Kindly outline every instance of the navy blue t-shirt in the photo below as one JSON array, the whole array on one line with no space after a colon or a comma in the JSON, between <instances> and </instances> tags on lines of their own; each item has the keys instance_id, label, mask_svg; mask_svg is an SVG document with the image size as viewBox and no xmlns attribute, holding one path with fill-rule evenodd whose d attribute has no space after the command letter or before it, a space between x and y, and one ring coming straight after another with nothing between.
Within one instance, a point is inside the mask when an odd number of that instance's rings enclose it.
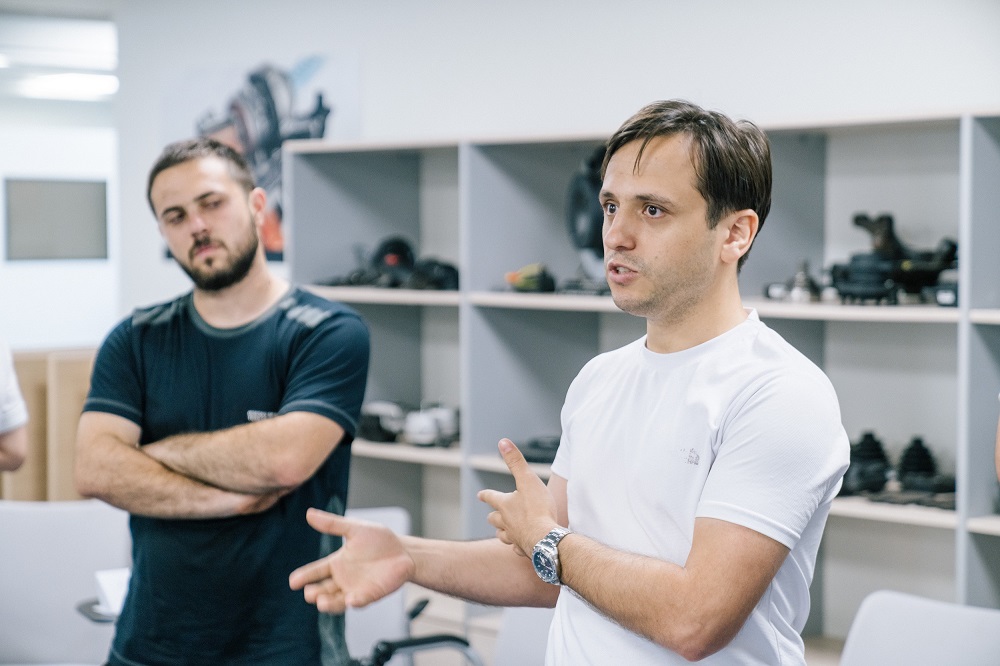
<instances>
[{"instance_id":1,"label":"navy blue t-shirt","mask_svg":"<svg viewBox=\"0 0 1000 666\"><path fill-rule=\"evenodd\" d=\"M111 331L99 350L84 411L111 412L141 426L141 444L149 444L178 433L214 431L294 411L312 412L334 420L345 430L345 438L311 478L262 514L215 519L179 520L132 515L133 569L126 602L117 627L109 663L153 665L202 664L306 665L319 663L320 644L317 611L287 585L289 572L321 555L321 536L305 522L306 509L315 506L343 513L347 495L350 449L364 395L369 356L369 330L355 311L295 287L272 308L255 321L235 329L212 328L195 311L190 293L166 304L138 310Z\"/></svg>"}]
</instances>

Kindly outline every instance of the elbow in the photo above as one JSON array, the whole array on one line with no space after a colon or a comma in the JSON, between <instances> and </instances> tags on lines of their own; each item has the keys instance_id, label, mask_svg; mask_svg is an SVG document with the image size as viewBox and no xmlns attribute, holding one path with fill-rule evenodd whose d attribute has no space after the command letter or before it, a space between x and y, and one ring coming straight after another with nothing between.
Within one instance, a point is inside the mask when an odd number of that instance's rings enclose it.
<instances>
[{"instance_id":1,"label":"elbow","mask_svg":"<svg viewBox=\"0 0 1000 666\"><path fill-rule=\"evenodd\" d=\"M74 471L74 483L76 491L81 497L88 498L96 497L96 489L92 487L87 475L82 473L80 465L76 464Z\"/></svg>"},{"instance_id":2,"label":"elbow","mask_svg":"<svg viewBox=\"0 0 1000 666\"><path fill-rule=\"evenodd\" d=\"M80 449L78 447L73 468L73 480L76 491L82 498L93 498L104 499L101 495L101 490L97 482L96 476L88 467L86 457L81 455Z\"/></svg>"},{"instance_id":3,"label":"elbow","mask_svg":"<svg viewBox=\"0 0 1000 666\"><path fill-rule=\"evenodd\" d=\"M663 636L662 640L657 640L661 645L672 650L689 662L695 662L705 659L726 647L735 636L736 632L727 631L720 627L704 622L691 622L678 626L671 627L669 636Z\"/></svg>"},{"instance_id":4,"label":"elbow","mask_svg":"<svg viewBox=\"0 0 1000 666\"><path fill-rule=\"evenodd\" d=\"M12 430L0 434L0 471L16 471L23 465L27 457L28 447L28 440L26 427L22 425Z\"/></svg>"},{"instance_id":5,"label":"elbow","mask_svg":"<svg viewBox=\"0 0 1000 666\"><path fill-rule=\"evenodd\" d=\"M278 490L293 490L307 481L316 471L316 467L306 464L293 456L284 456L280 459L276 460L270 471L268 484Z\"/></svg>"},{"instance_id":6,"label":"elbow","mask_svg":"<svg viewBox=\"0 0 1000 666\"><path fill-rule=\"evenodd\" d=\"M11 454L5 455L0 451L0 471L13 472L18 470L23 464L25 460L25 456L16 454Z\"/></svg>"}]
</instances>

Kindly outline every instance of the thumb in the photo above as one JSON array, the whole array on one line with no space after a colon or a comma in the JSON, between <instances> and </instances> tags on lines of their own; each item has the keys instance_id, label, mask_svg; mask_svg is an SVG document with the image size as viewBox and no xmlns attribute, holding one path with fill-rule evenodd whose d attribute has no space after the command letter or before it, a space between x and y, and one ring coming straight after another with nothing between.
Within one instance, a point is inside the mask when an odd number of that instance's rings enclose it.
<instances>
[{"instance_id":1,"label":"thumb","mask_svg":"<svg viewBox=\"0 0 1000 666\"><path fill-rule=\"evenodd\" d=\"M517 480L526 474L532 473L523 455L513 442L507 438L502 438L497 445L502 458L513 476Z\"/></svg>"}]
</instances>

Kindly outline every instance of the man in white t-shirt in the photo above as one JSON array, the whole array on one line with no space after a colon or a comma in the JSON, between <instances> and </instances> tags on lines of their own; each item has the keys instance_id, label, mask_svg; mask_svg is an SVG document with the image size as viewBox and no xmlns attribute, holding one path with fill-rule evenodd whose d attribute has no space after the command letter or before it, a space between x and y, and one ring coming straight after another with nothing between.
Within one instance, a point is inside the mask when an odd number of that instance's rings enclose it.
<instances>
[{"instance_id":1,"label":"man in white t-shirt","mask_svg":"<svg viewBox=\"0 0 1000 666\"><path fill-rule=\"evenodd\" d=\"M12 471L18 469L23 463L26 457L28 441L26 424L28 419L27 409L20 390L13 365L12 355L6 343L0 340L0 471Z\"/></svg>"},{"instance_id":2,"label":"man in white t-shirt","mask_svg":"<svg viewBox=\"0 0 1000 666\"><path fill-rule=\"evenodd\" d=\"M771 166L767 137L750 122L738 122L683 101L651 103L626 122L607 143L601 195L606 275L616 306L648 321L644 338L591 360L572 383L562 411L562 439L547 487L531 472L513 442L501 440L498 448L516 480L516 492L481 491L479 497L494 509L489 518L497 539L461 543L396 536L384 529L311 510L307 519L319 531L345 536L343 549L292 573L289 583L325 613L367 604L408 581L481 603L500 605L557 605L548 643L547 664L674 664L694 660L730 664L805 664L801 632L809 611L809 586L826 517L850 458L835 391L823 373L742 305L736 276L770 208Z\"/></svg>"}]
</instances>

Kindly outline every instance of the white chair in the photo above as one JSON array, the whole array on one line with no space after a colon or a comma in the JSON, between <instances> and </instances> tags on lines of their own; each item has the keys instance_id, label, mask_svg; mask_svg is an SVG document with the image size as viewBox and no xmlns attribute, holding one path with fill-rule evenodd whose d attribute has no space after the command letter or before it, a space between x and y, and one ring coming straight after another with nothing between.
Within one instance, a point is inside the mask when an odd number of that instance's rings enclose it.
<instances>
[{"instance_id":1,"label":"white chair","mask_svg":"<svg viewBox=\"0 0 1000 666\"><path fill-rule=\"evenodd\" d=\"M104 664L113 635L113 624L96 624L76 610L78 603L97 596L96 571L130 566L130 539L127 513L97 500L39 502L2 500L0 504L0 664L64 664L73 663Z\"/></svg>"},{"instance_id":2,"label":"white chair","mask_svg":"<svg viewBox=\"0 0 1000 666\"><path fill-rule=\"evenodd\" d=\"M550 608L509 607L503 610L500 626L498 630L493 662L493 666L540 666L544 664L549 630L555 610Z\"/></svg>"},{"instance_id":3,"label":"white chair","mask_svg":"<svg viewBox=\"0 0 1000 666\"><path fill-rule=\"evenodd\" d=\"M851 625L841 657L841 666L883 666L887 664L905 664L909 666L985 666L1000 663L1000 610L982 608L928 599L895 591L883 590L872 593L864 599Z\"/></svg>"}]
</instances>

